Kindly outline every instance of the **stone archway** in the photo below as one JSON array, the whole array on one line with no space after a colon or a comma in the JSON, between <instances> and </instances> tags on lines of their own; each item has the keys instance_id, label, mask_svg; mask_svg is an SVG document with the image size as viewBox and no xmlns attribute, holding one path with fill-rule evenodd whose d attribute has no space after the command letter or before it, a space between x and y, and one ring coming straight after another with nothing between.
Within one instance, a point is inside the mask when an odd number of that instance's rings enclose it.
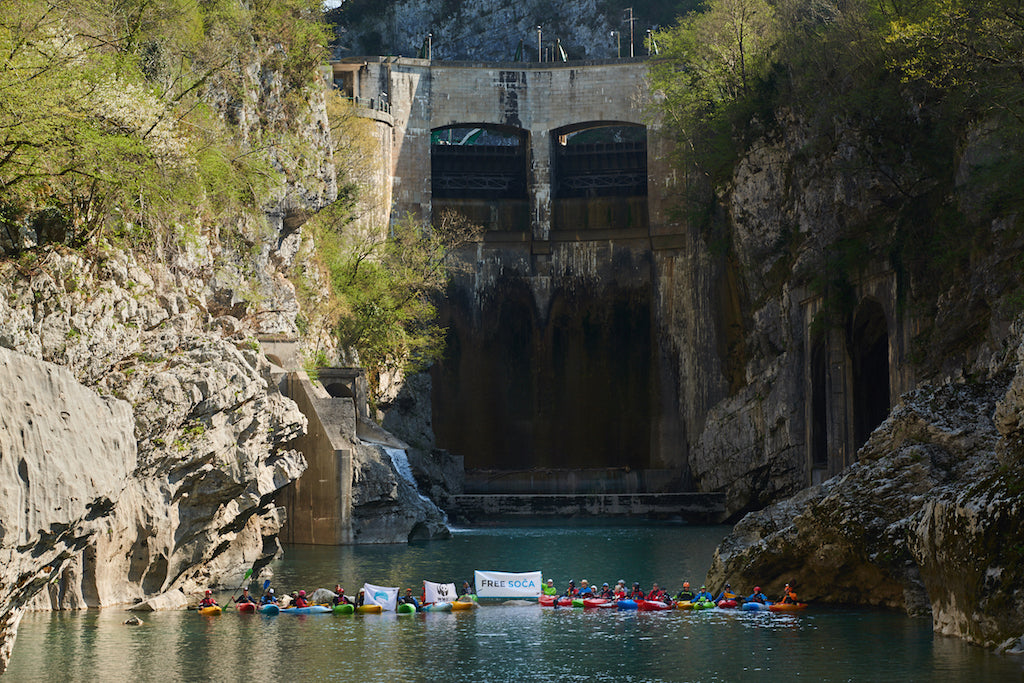
<instances>
[{"instance_id":1,"label":"stone archway","mask_svg":"<svg viewBox=\"0 0 1024 683\"><path fill-rule=\"evenodd\" d=\"M868 298L863 300L854 312L849 326L848 345L852 374L853 425L854 449L859 449L867 440L872 431L889 415L890 402L889 351L888 322L882 305L876 300Z\"/></svg>"}]
</instances>

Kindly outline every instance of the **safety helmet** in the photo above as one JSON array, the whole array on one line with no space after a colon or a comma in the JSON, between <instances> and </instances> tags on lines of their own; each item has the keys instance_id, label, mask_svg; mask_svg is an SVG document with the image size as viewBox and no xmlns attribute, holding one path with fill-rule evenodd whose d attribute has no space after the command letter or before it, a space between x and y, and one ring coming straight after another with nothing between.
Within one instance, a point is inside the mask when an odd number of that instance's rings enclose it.
<instances>
[{"instance_id":1,"label":"safety helmet","mask_svg":"<svg viewBox=\"0 0 1024 683\"><path fill-rule=\"evenodd\" d=\"M754 588L754 592L756 593L761 591L761 589L759 586L755 586Z\"/></svg>"},{"instance_id":2,"label":"safety helmet","mask_svg":"<svg viewBox=\"0 0 1024 683\"><path fill-rule=\"evenodd\" d=\"M208 589L205 591L205 595L212 595L212 591Z\"/></svg>"},{"instance_id":3,"label":"safety helmet","mask_svg":"<svg viewBox=\"0 0 1024 683\"><path fill-rule=\"evenodd\" d=\"M548 584L553 584L553 579L550 579L550 577L547 581Z\"/></svg>"},{"instance_id":4,"label":"safety helmet","mask_svg":"<svg viewBox=\"0 0 1024 683\"><path fill-rule=\"evenodd\" d=\"M683 587L685 588L689 588L690 587L690 583L688 581L684 581L683 583Z\"/></svg>"},{"instance_id":5,"label":"safety helmet","mask_svg":"<svg viewBox=\"0 0 1024 683\"><path fill-rule=\"evenodd\" d=\"M269 594L274 594L275 592L276 591L272 588L269 589Z\"/></svg>"},{"instance_id":6,"label":"safety helmet","mask_svg":"<svg viewBox=\"0 0 1024 683\"><path fill-rule=\"evenodd\" d=\"M306 593L304 590L300 590L299 592L299 596L302 597L303 597L307 594Z\"/></svg>"},{"instance_id":7,"label":"safety helmet","mask_svg":"<svg viewBox=\"0 0 1024 683\"><path fill-rule=\"evenodd\" d=\"M606 581L605 583L603 583L602 587L609 587L609 585Z\"/></svg>"}]
</instances>

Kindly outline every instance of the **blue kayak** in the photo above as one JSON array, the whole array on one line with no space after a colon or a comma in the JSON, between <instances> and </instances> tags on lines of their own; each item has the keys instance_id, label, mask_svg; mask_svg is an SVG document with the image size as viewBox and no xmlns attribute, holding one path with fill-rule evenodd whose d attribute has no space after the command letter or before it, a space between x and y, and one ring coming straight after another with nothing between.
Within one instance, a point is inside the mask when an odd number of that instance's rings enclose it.
<instances>
[{"instance_id":1,"label":"blue kayak","mask_svg":"<svg viewBox=\"0 0 1024 683\"><path fill-rule=\"evenodd\" d=\"M269 603L260 606L259 610L262 614L269 615L274 615L278 614L279 610L279 606L277 604Z\"/></svg>"},{"instance_id":2,"label":"blue kayak","mask_svg":"<svg viewBox=\"0 0 1024 683\"><path fill-rule=\"evenodd\" d=\"M765 604L756 602L744 602L740 607L741 610L746 611L768 611L770 603Z\"/></svg>"},{"instance_id":3,"label":"blue kayak","mask_svg":"<svg viewBox=\"0 0 1024 683\"><path fill-rule=\"evenodd\" d=\"M310 606L298 608L292 607L280 609L279 614L330 614L334 612L331 607L324 605L310 605Z\"/></svg>"},{"instance_id":4,"label":"blue kayak","mask_svg":"<svg viewBox=\"0 0 1024 683\"><path fill-rule=\"evenodd\" d=\"M617 601L617 606L618 610L638 610L638 604L636 601L627 599L622 599Z\"/></svg>"}]
</instances>

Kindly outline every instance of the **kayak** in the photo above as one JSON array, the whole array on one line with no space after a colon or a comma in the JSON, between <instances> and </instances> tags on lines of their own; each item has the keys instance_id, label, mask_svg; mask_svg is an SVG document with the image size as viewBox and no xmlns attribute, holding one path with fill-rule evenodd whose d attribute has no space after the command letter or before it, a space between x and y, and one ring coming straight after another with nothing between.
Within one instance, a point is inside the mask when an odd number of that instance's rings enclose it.
<instances>
[{"instance_id":1,"label":"kayak","mask_svg":"<svg viewBox=\"0 0 1024 683\"><path fill-rule=\"evenodd\" d=\"M355 610L354 605L346 603L341 604L333 605L332 610L334 614L349 615L354 614Z\"/></svg>"},{"instance_id":2,"label":"kayak","mask_svg":"<svg viewBox=\"0 0 1024 683\"><path fill-rule=\"evenodd\" d=\"M256 609L256 603L236 603L237 607L237 611L241 613L255 613Z\"/></svg>"},{"instance_id":3,"label":"kayak","mask_svg":"<svg viewBox=\"0 0 1024 683\"><path fill-rule=\"evenodd\" d=\"M202 615L217 615L221 614L222 610L221 606L214 606L202 607L198 609L198 613Z\"/></svg>"},{"instance_id":4,"label":"kayak","mask_svg":"<svg viewBox=\"0 0 1024 683\"><path fill-rule=\"evenodd\" d=\"M479 606L475 601L462 600L458 600L451 603L451 609L456 611L463 610L470 610Z\"/></svg>"},{"instance_id":5,"label":"kayak","mask_svg":"<svg viewBox=\"0 0 1024 683\"><path fill-rule=\"evenodd\" d=\"M738 604L735 599L722 599L717 604L718 607L723 609L732 608L736 608Z\"/></svg>"},{"instance_id":6,"label":"kayak","mask_svg":"<svg viewBox=\"0 0 1024 683\"><path fill-rule=\"evenodd\" d=\"M277 604L269 603L260 606L259 610L262 614L269 615L278 615L280 607Z\"/></svg>"},{"instance_id":7,"label":"kayak","mask_svg":"<svg viewBox=\"0 0 1024 683\"><path fill-rule=\"evenodd\" d=\"M549 607L553 607L557 599L557 596L551 595L542 595L538 598L538 602L540 606Z\"/></svg>"},{"instance_id":8,"label":"kayak","mask_svg":"<svg viewBox=\"0 0 1024 683\"><path fill-rule=\"evenodd\" d=\"M586 609L591 609L601 607L609 603L609 600L601 598L588 598L583 600L583 607Z\"/></svg>"},{"instance_id":9,"label":"kayak","mask_svg":"<svg viewBox=\"0 0 1024 683\"><path fill-rule=\"evenodd\" d=\"M574 608L584 608L584 599L578 598L573 598L570 605Z\"/></svg>"},{"instance_id":10,"label":"kayak","mask_svg":"<svg viewBox=\"0 0 1024 683\"><path fill-rule=\"evenodd\" d=\"M746 602L739 606L742 611L768 611L771 603Z\"/></svg>"},{"instance_id":11,"label":"kayak","mask_svg":"<svg viewBox=\"0 0 1024 683\"><path fill-rule=\"evenodd\" d=\"M776 603L769 606L768 609L773 612L777 612L796 611L804 609L807 607L807 603Z\"/></svg>"},{"instance_id":12,"label":"kayak","mask_svg":"<svg viewBox=\"0 0 1024 683\"><path fill-rule=\"evenodd\" d=\"M685 610L693 609L693 604L688 600L684 601L677 601L676 605L678 609L687 609Z\"/></svg>"},{"instance_id":13,"label":"kayak","mask_svg":"<svg viewBox=\"0 0 1024 683\"><path fill-rule=\"evenodd\" d=\"M306 607L291 607L280 609L278 614L328 614L333 612L331 607L324 605L310 605Z\"/></svg>"},{"instance_id":14,"label":"kayak","mask_svg":"<svg viewBox=\"0 0 1024 683\"><path fill-rule=\"evenodd\" d=\"M383 610L381 605L375 604L366 604L359 606L355 607L356 613L367 614L380 614Z\"/></svg>"},{"instance_id":15,"label":"kayak","mask_svg":"<svg viewBox=\"0 0 1024 683\"><path fill-rule=\"evenodd\" d=\"M699 600L691 604L691 608L695 610L702 610L709 609L715 607L714 601L704 599L706 600Z\"/></svg>"},{"instance_id":16,"label":"kayak","mask_svg":"<svg viewBox=\"0 0 1024 683\"><path fill-rule=\"evenodd\" d=\"M637 601L637 609L640 611L660 611L671 610L673 606L657 600L644 600L640 601Z\"/></svg>"},{"instance_id":17,"label":"kayak","mask_svg":"<svg viewBox=\"0 0 1024 683\"><path fill-rule=\"evenodd\" d=\"M450 602L443 602L441 603L435 603L424 605L422 609L423 611L427 611L450 612L452 607Z\"/></svg>"},{"instance_id":18,"label":"kayak","mask_svg":"<svg viewBox=\"0 0 1024 683\"><path fill-rule=\"evenodd\" d=\"M396 611L399 614L412 614L417 611L415 605L408 603L402 603L397 606Z\"/></svg>"},{"instance_id":19,"label":"kayak","mask_svg":"<svg viewBox=\"0 0 1024 683\"><path fill-rule=\"evenodd\" d=\"M636 601L628 599L617 600L617 606L618 610L638 610L638 604Z\"/></svg>"},{"instance_id":20,"label":"kayak","mask_svg":"<svg viewBox=\"0 0 1024 683\"><path fill-rule=\"evenodd\" d=\"M555 602L554 606L561 607L572 607L572 598L566 597L559 597Z\"/></svg>"}]
</instances>

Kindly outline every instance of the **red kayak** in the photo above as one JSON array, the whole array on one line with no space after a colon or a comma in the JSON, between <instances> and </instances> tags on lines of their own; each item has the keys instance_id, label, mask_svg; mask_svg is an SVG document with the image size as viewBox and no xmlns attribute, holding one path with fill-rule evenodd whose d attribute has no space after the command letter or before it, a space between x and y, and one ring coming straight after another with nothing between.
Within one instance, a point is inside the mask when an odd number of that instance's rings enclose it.
<instances>
[{"instance_id":1,"label":"red kayak","mask_svg":"<svg viewBox=\"0 0 1024 683\"><path fill-rule=\"evenodd\" d=\"M255 613L256 609L256 603L237 603L237 611L243 613Z\"/></svg>"},{"instance_id":2,"label":"red kayak","mask_svg":"<svg viewBox=\"0 0 1024 683\"><path fill-rule=\"evenodd\" d=\"M723 599L718 602L717 605L720 608L736 608L738 604L735 599Z\"/></svg>"},{"instance_id":3,"label":"red kayak","mask_svg":"<svg viewBox=\"0 0 1024 683\"><path fill-rule=\"evenodd\" d=\"M556 605L560 607L572 607L572 599L567 597L562 597L547 595L541 595L538 599L540 606L553 607Z\"/></svg>"},{"instance_id":4,"label":"red kayak","mask_svg":"<svg viewBox=\"0 0 1024 683\"><path fill-rule=\"evenodd\" d=\"M673 606L660 601L652 600L637 600L637 607L638 611L661 611L673 609Z\"/></svg>"},{"instance_id":5,"label":"red kayak","mask_svg":"<svg viewBox=\"0 0 1024 683\"><path fill-rule=\"evenodd\" d=\"M589 609L601 607L605 605L611 601L601 598L585 598L583 601L583 605L585 609Z\"/></svg>"}]
</instances>

